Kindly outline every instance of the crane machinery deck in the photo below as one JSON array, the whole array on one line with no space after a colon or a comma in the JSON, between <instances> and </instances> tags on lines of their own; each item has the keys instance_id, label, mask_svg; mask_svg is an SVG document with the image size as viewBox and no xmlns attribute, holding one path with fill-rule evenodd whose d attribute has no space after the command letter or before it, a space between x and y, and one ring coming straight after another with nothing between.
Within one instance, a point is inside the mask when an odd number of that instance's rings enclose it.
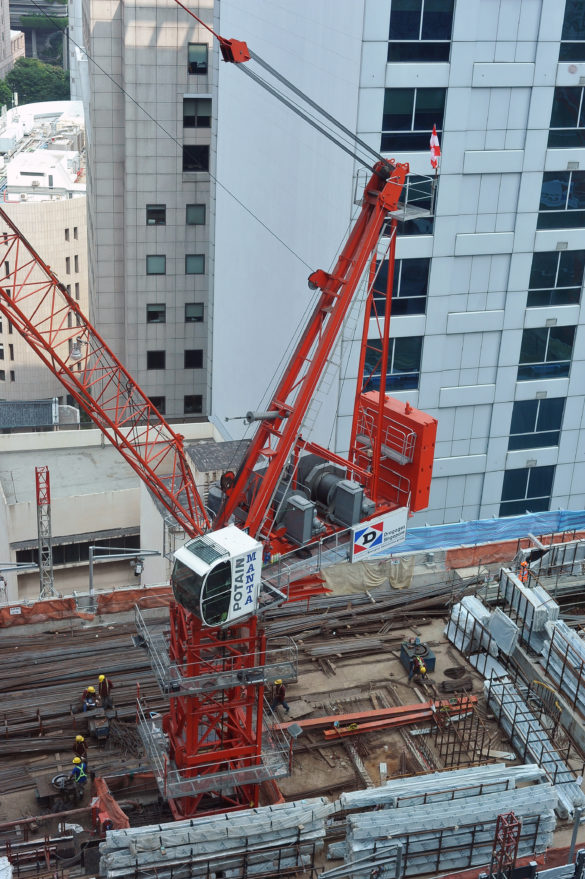
<instances>
[{"instance_id":1,"label":"crane machinery deck","mask_svg":"<svg viewBox=\"0 0 585 879\"><path fill-rule=\"evenodd\" d=\"M238 472L227 471L211 493L207 510L198 492L180 437L168 424L118 360L50 268L1 209L0 263L6 274L0 282L0 310L116 448L189 538L174 555L169 635L162 652L144 628L145 642L151 646L159 682L170 698L170 711L155 722L144 713L140 728L150 753L159 789L177 819L198 813L242 809L258 803L260 784L287 773L287 741L264 723L264 687L276 671L284 681L295 674L294 647L275 656L267 646L262 617L267 608L293 599L299 571L285 563L298 552L319 558L329 539L337 546L337 556L353 560L390 541L396 528L396 514L423 509L428 502L436 427L436 419L386 395L386 372L396 224L409 167L374 154L357 217L332 271L314 270L308 284L316 293L315 307L265 412L248 414L258 426ZM364 274L369 282L360 365L349 454L346 458L312 442L302 434L306 412ZM378 240L390 217L388 282L385 297L374 294ZM243 42L218 38L224 59L241 67L249 60L267 67ZM380 337L369 373L365 366L370 323L377 323Z\"/></svg>"}]
</instances>

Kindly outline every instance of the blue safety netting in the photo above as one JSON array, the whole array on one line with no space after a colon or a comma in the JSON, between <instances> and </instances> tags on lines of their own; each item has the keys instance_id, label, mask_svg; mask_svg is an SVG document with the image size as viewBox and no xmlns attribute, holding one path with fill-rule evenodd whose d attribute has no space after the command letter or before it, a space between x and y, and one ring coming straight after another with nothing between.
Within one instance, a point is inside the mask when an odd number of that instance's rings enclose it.
<instances>
[{"instance_id":1,"label":"blue safety netting","mask_svg":"<svg viewBox=\"0 0 585 879\"><path fill-rule=\"evenodd\" d=\"M526 537L531 534L536 536L575 530L585 530L585 510L573 511L560 510L512 517L484 519L444 525L420 527L407 530L407 536L405 541L373 556L379 558L399 553L410 553L441 549L447 549L463 545L470 546Z\"/></svg>"}]
</instances>

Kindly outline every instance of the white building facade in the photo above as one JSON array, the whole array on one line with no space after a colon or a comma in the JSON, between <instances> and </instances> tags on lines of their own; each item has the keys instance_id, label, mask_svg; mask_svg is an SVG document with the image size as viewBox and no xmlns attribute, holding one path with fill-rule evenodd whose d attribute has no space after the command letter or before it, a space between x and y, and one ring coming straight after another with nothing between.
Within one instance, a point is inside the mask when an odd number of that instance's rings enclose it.
<instances>
[{"instance_id":1,"label":"white building facade","mask_svg":"<svg viewBox=\"0 0 585 879\"><path fill-rule=\"evenodd\" d=\"M436 523L585 505L584 336L581 295L585 262L585 4L580 0L386 0L302 0L290 6L255 0L242 4L209 1L192 7L222 35L238 38L382 154L410 164L413 176L430 175L429 138L436 124L443 151L431 218L400 227L388 373L390 392L438 417L439 427L430 507L414 521ZM171 0L152 6L140 0L84 0L85 41L115 82L90 69L93 138L90 240L96 244L92 269L98 325L144 388L171 415L213 414L222 420L262 406L314 301L305 280L314 268L329 269L346 235L364 173L355 162L220 57L209 36ZM323 396L315 438L342 451L346 448L353 403L360 321L346 327L334 384ZM241 422L229 423L234 438Z\"/></svg>"}]
</instances>

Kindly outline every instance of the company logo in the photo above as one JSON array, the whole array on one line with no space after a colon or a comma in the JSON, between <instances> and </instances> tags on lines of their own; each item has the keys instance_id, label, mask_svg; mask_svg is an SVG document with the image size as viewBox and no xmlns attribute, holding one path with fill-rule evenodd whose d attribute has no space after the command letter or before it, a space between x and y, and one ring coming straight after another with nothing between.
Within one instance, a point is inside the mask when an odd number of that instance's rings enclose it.
<instances>
[{"instance_id":1,"label":"company logo","mask_svg":"<svg viewBox=\"0 0 585 879\"><path fill-rule=\"evenodd\" d=\"M378 522L363 529L356 531L354 535L354 555L377 547L381 547L383 542L384 526L384 522Z\"/></svg>"}]
</instances>

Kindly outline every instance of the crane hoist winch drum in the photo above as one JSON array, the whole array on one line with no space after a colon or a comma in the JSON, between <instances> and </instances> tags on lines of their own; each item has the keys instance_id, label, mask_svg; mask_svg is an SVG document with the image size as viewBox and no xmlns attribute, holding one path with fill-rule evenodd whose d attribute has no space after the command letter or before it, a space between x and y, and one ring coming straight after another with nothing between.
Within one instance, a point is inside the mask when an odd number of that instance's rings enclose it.
<instances>
[{"instance_id":1,"label":"crane hoist winch drum","mask_svg":"<svg viewBox=\"0 0 585 879\"><path fill-rule=\"evenodd\" d=\"M225 626L257 613L261 578L262 556L262 544L231 524L213 533L213 536L204 535L191 540L174 553L174 564L171 581L175 600L209 627Z\"/></svg>"}]
</instances>

